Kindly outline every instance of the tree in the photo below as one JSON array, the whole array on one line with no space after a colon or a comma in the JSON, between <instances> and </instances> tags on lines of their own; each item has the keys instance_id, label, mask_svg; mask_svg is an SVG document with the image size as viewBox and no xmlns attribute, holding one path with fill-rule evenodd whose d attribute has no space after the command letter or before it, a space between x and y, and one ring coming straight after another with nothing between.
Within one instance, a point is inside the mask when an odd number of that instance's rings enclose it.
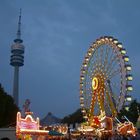
<instances>
[{"instance_id":1,"label":"tree","mask_svg":"<svg viewBox=\"0 0 140 140\"><path fill-rule=\"evenodd\" d=\"M126 110L125 109L125 108L122 109L118 115L118 116L120 120L124 117L122 116L126 116L129 120L135 124L136 124L138 117L139 117L140 103L137 102L137 100L133 100L131 103L128 111Z\"/></svg>"},{"instance_id":2,"label":"tree","mask_svg":"<svg viewBox=\"0 0 140 140\"><path fill-rule=\"evenodd\" d=\"M84 121L83 118L81 111L81 109L79 109L74 112L74 113L67 116L62 119L62 123L72 124L79 123L83 122Z\"/></svg>"},{"instance_id":3,"label":"tree","mask_svg":"<svg viewBox=\"0 0 140 140\"><path fill-rule=\"evenodd\" d=\"M12 97L6 93L0 83L0 127L6 127L10 125L14 125L13 124L15 125L16 119L16 115L19 109L18 108L14 103L14 101Z\"/></svg>"}]
</instances>

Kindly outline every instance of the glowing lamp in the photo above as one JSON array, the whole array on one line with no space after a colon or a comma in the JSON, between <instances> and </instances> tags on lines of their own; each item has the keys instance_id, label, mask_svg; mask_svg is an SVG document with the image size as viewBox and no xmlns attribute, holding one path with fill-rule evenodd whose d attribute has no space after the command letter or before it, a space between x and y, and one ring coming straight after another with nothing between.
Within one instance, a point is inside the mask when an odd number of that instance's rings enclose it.
<instances>
[{"instance_id":1,"label":"glowing lamp","mask_svg":"<svg viewBox=\"0 0 140 140\"><path fill-rule=\"evenodd\" d=\"M126 97L126 101L131 102L132 101L132 97L128 95Z\"/></svg>"},{"instance_id":2,"label":"glowing lamp","mask_svg":"<svg viewBox=\"0 0 140 140\"><path fill-rule=\"evenodd\" d=\"M88 56L91 56L92 52L91 54L91 51L88 51Z\"/></svg>"},{"instance_id":3,"label":"glowing lamp","mask_svg":"<svg viewBox=\"0 0 140 140\"><path fill-rule=\"evenodd\" d=\"M121 50L121 54L124 54L122 55L126 54L126 51L123 47Z\"/></svg>"},{"instance_id":4,"label":"glowing lamp","mask_svg":"<svg viewBox=\"0 0 140 140\"><path fill-rule=\"evenodd\" d=\"M80 86L83 86L83 83L80 83Z\"/></svg>"},{"instance_id":5,"label":"glowing lamp","mask_svg":"<svg viewBox=\"0 0 140 140\"><path fill-rule=\"evenodd\" d=\"M133 89L132 85L128 85L126 86L127 90L128 91L132 91Z\"/></svg>"},{"instance_id":6,"label":"glowing lamp","mask_svg":"<svg viewBox=\"0 0 140 140\"><path fill-rule=\"evenodd\" d=\"M109 37L109 40L112 41L113 39L113 37Z\"/></svg>"},{"instance_id":7,"label":"glowing lamp","mask_svg":"<svg viewBox=\"0 0 140 140\"><path fill-rule=\"evenodd\" d=\"M104 40L107 41L108 41L109 38L106 36L104 36Z\"/></svg>"},{"instance_id":8,"label":"glowing lamp","mask_svg":"<svg viewBox=\"0 0 140 140\"><path fill-rule=\"evenodd\" d=\"M85 119L89 118L87 116L83 116L84 120Z\"/></svg>"},{"instance_id":9,"label":"glowing lamp","mask_svg":"<svg viewBox=\"0 0 140 140\"><path fill-rule=\"evenodd\" d=\"M98 39L96 40L97 44L100 44L101 42L102 41Z\"/></svg>"},{"instance_id":10,"label":"glowing lamp","mask_svg":"<svg viewBox=\"0 0 140 140\"><path fill-rule=\"evenodd\" d=\"M89 50L92 51L90 52L94 51L94 49L91 45ZM95 42L94 44L93 42L93 46L96 46Z\"/></svg>"},{"instance_id":11,"label":"glowing lamp","mask_svg":"<svg viewBox=\"0 0 140 140\"><path fill-rule=\"evenodd\" d=\"M119 40L115 39L114 38L113 43L117 44L119 42L117 41Z\"/></svg>"},{"instance_id":12,"label":"glowing lamp","mask_svg":"<svg viewBox=\"0 0 140 140\"><path fill-rule=\"evenodd\" d=\"M127 104L125 107L126 112L127 111L129 111L129 106Z\"/></svg>"},{"instance_id":13,"label":"glowing lamp","mask_svg":"<svg viewBox=\"0 0 140 140\"><path fill-rule=\"evenodd\" d=\"M87 63L83 63L83 66L86 67L87 67Z\"/></svg>"},{"instance_id":14,"label":"glowing lamp","mask_svg":"<svg viewBox=\"0 0 140 140\"><path fill-rule=\"evenodd\" d=\"M81 70L82 74L85 74L86 70L85 72L85 69L83 69Z\"/></svg>"},{"instance_id":15,"label":"glowing lamp","mask_svg":"<svg viewBox=\"0 0 140 140\"><path fill-rule=\"evenodd\" d=\"M83 89L81 89L80 92L80 94L83 94Z\"/></svg>"},{"instance_id":16,"label":"glowing lamp","mask_svg":"<svg viewBox=\"0 0 140 140\"><path fill-rule=\"evenodd\" d=\"M124 61L127 62L129 61L129 57L127 56L123 56Z\"/></svg>"},{"instance_id":17,"label":"glowing lamp","mask_svg":"<svg viewBox=\"0 0 140 140\"><path fill-rule=\"evenodd\" d=\"M84 103L82 102L80 104L82 108L84 105Z\"/></svg>"},{"instance_id":18,"label":"glowing lamp","mask_svg":"<svg viewBox=\"0 0 140 140\"><path fill-rule=\"evenodd\" d=\"M120 48L121 50L122 46L122 43L118 43L117 45L119 49Z\"/></svg>"},{"instance_id":19,"label":"glowing lamp","mask_svg":"<svg viewBox=\"0 0 140 140\"><path fill-rule=\"evenodd\" d=\"M132 81L133 79L132 75L128 74L130 75L126 75L126 79L129 81Z\"/></svg>"},{"instance_id":20,"label":"glowing lamp","mask_svg":"<svg viewBox=\"0 0 140 140\"><path fill-rule=\"evenodd\" d=\"M80 100L84 100L83 95L82 97L81 95Z\"/></svg>"},{"instance_id":21,"label":"glowing lamp","mask_svg":"<svg viewBox=\"0 0 140 140\"><path fill-rule=\"evenodd\" d=\"M106 38L102 37L99 39L103 42L106 40L104 39Z\"/></svg>"},{"instance_id":22,"label":"glowing lamp","mask_svg":"<svg viewBox=\"0 0 140 140\"><path fill-rule=\"evenodd\" d=\"M84 80L84 76L82 74L81 79L82 80Z\"/></svg>"},{"instance_id":23,"label":"glowing lamp","mask_svg":"<svg viewBox=\"0 0 140 140\"><path fill-rule=\"evenodd\" d=\"M89 61L89 57L85 57L85 60L88 61Z\"/></svg>"},{"instance_id":24,"label":"glowing lamp","mask_svg":"<svg viewBox=\"0 0 140 140\"><path fill-rule=\"evenodd\" d=\"M82 110L82 113L85 113L85 110Z\"/></svg>"},{"instance_id":25,"label":"glowing lamp","mask_svg":"<svg viewBox=\"0 0 140 140\"><path fill-rule=\"evenodd\" d=\"M127 71L131 71L132 70L131 65L125 65L125 67Z\"/></svg>"}]
</instances>

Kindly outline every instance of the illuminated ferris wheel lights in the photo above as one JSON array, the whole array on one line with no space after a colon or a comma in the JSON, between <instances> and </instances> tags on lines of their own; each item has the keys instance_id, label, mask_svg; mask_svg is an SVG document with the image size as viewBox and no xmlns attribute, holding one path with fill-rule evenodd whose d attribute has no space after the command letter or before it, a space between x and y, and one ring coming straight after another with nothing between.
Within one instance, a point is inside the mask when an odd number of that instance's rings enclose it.
<instances>
[{"instance_id":1,"label":"illuminated ferris wheel lights","mask_svg":"<svg viewBox=\"0 0 140 140\"><path fill-rule=\"evenodd\" d=\"M132 85L128 85L126 86L127 90L128 91L132 91L133 89Z\"/></svg>"},{"instance_id":2,"label":"illuminated ferris wheel lights","mask_svg":"<svg viewBox=\"0 0 140 140\"><path fill-rule=\"evenodd\" d=\"M126 54L126 51L123 47L121 50L121 54L124 54L122 55Z\"/></svg>"},{"instance_id":3,"label":"illuminated ferris wheel lights","mask_svg":"<svg viewBox=\"0 0 140 140\"><path fill-rule=\"evenodd\" d=\"M129 106L128 105L124 105L126 106L124 107L126 111L129 111Z\"/></svg>"},{"instance_id":4,"label":"illuminated ferris wheel lights","mask_svg":"<svg viewBox=\"0 0 140 140\"><path fill-rule=\"evenodd\" d=\"M123 56L124 61L127 62L129 61L129 57L127 56Z\"/></svg>"},{"instance_id":5,"label":"illuminated ferris wheel lights","mask_svg":"<svg viewBox=\"0 0 140 140\"><path fill-rule=\"evenodd\" d=\"M109 37L109 40L112 41L113 39L113 37Z\"/></svg>"},{"instance_id":6,"label":"illuminated ferris wheel lights","mask_svg":"<svg viewBox=\"0 0 140 140\"><path fill-rule=\"evenodd\" d=\"M86 113L86 111L84 110L82 110L82 113Z\"/></svg>"},{"instance_id":7,"label":"illuminated ferris wheel lights","mask_svg":"<svg viewBox=\"0 0 140 140\"><path fill-rule=\"evenodd\" d=\"M88 51L88 56L91 56L92 52L90 51Z\"/></svg>"},{"instance_id":8,"label":"illuminated ferris wheel lights","mask_svg":"<svg viewBox=\"0 0 140 140\"><path fill-rule=\"evenodd\" d=\"M89 61L89 57L85 57L85 60L88 61Z\"/></svg>"},{"instance_id":9,"label":"illuminated ferris wheel lights","mask_svg":"<svg viewBox=\"0 0 140 140\"><path fill-rule=\"evenodd\" d=\"M94 42L91 47L90 45L90 49L93 53L94 50L94 47L96 47L96 44Z\"/></svg>"},{"instance_id":10,"label":"illuminated ferris wheel lights","mask_svg":"<svg viewBox=\"0 0 140 140\"><path fill-rule=\"evenodd\" d=\"M82 116L85 118L83 119L88 119L88 117L86 116Z\"/></svg>"},{"instance_id":11,"label":"illuminated ferris wheel lights","mask_svg":"<svg viewBox=\"0 0 140 140\"><path fill-rule=\"evenodd\" d=\"M84 118L86 118L90 126L93 123L91 119L95 116L102 115L99 113L105 112L105 116L107 116L110 112L112 117L115 117L120 110L123 106L124 102L131 101L130 97L126 96L128 92L132 91L133 89L132 85L127 85L129 81L132 81L133 79L132 75L129 74L129 71L131 71L131 66L126 62L129 62L129 58L126 54L126 50L123 48L122 43L118 42L118 40L110 36L103 36L95 41L90 47L87 52L84 59L81 70L80 83L80 99L81 111L83 114ZM111 89L112 90L112 94L116 87L119 86L117 92L113 95L109 93ZM109 100L109 99L113 99L113 97L115 97L116 103L118 106L113 106L113 100ZM111 85L110 85L105 82L109 79L113 80ZM118 64L113 70L113 66L117 63ZM108 111L107 107L108 109L109 107L109 113ZM119 70L121 69L122 71ZM97 81L96 79L97 76Z\"/></svg>"},{"instance_id":12,"label":"illuminated ferris wheel lights","mask_svg":"<svg viewBox=\"0 0 140 140\"><path fill-rule=\"evenodd\" d=\"M101 42L104 42L106 40L104 39L106 38L102 37L100 38Z\"/></svg>"},{"instance_id":13,"label":"illuminated ferris wheel lights","mask_svg":"<svg viewBox=\"0 0 140 140\"><path fill-rule=\"evenodd\" d=\"M84 76L81 76L81 80L84 80Z\"/></svg>"},{"instance_id":14,"label":"illuminated ferris wheel lights","mask_svg":"<svg viewBox=\"0 0 140 140\"><path fill-rule=\"evenodd\" d=\"M118 48L122 48L122 43L119 43L117 44Z\"/></svg>"},{"instance_id":15,"label":"illuminated ferris wheel lights","mask_svg":"<svg viewBox=\"0 0 140 140\"><path fill-rule=\"evenodd\" d=\"M117 44L119 42L117 41L119 40L115 39L114 38L113 43Z\"/></svg>"},{"instance_id":16,"label":"illuminated ferris wheel lights","mask_svg":"<svg viewBox=\"0 0 140 140\"><path fill-rule=\"evenodd\" d=\"M83 102L84 99L82 95L80 98L80 100L82 100Z\"/></svg>"},{"instance_id":17,"label":"illuminated ferris wheel lights","mask_svg":"<svg viewBox=\"0 0 140 140\"><path fill-rule=\"evenodd\" d=\"M83 63L83 66L86 67L87 67L87 63Z\"/></svg>"},{"instance_id":18,"label":"illuminated ferris wheel lights","mask_svg":"<svg viewBox=\"0 0 140 140\"><path fill-rule=\"evenodd\" d=\"M133 79L132 75L128 74L130 75L126 75L126 79L129 81L132 81Z\"/></svg>"},{"instance_id":19,"label":"illuminated ferris wheel lights","mask_svg":"<svg viewBox=\"0 0 140 140\"><path fill-rule=\"evenodd\" d=\"M126 66L125 64L125 67L127 71L131 71L132 69L131 65L127 64Z\"/></svg>"},{"instance_id":20,"label":"illuminated ferris wheel lights","mask_svg":"<svg viewBox=\"0 0 140 140\"><path fill-rule=\"evenodd\" d=\"M101 44L101 40L99 39L97 39L96 42L99 46Z\"/></svg>"},{"instance_id":21,"label":"illuminated ferris wheel lights","mask_svg":"<svg viewBox=\"0 0 140 140\"><path fill-rule=\"evenodd\" d=\"M126 96L126 101L131 102L132 101L132 97L129 95Z\"/></svg>"},{"instance_id":22,"label":"illuminated ferris wheel lights","mask_svg":"<svg viewBox=\"0 0 140 140\"><path fill-rule=\"evenodd\" d=\"M86 70L84 69L82 69L81 72L83 74L85 74Z\"/></svg>"}]
</instances>

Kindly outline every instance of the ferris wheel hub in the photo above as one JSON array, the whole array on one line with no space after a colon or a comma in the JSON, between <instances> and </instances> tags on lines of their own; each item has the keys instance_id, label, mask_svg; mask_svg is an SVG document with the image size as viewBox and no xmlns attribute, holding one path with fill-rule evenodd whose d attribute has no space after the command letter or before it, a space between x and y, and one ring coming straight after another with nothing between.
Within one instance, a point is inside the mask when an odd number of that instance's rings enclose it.
<instances>
[{"instance_id":1,"label":"ferris wheel hub","mask_svg":"<svg viewBox=\"0 0 140 140\"><path fill-rule=\"evenodd\" d=\"M92 86L93 90L96 90L98 87L98 81L97 77L93 77L92 82Z\"/></svg>"}]
</instances>

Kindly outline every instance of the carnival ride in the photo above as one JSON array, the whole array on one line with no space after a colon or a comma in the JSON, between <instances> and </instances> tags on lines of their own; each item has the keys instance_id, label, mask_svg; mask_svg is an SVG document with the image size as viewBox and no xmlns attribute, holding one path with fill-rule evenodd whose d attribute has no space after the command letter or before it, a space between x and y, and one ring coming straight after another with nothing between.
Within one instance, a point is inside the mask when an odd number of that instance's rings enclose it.
<instances>
[{"instance_id":1,"label":"carnival ride","mask_svg":"<svg viewBox=\"0 0 140 140\"><path fill-rule=\"evenodd\" d=\"M105 36L98 39L91 45L86 54L84 60L82 64L80 76L80 100L81 110L83 114L83 116L88 125L93 127L93 129L99 130L99 129L104 131L101 132L109 132L109 130L112 134L113 129L114 121L123 106L127 109L128 109L128 105L131 100L131 97L129 93L133 90L133 88L131 84L130 84L133 79L132 75L131 74L131 66L129 63L129 57L126 53L126 51L124 47L123 49L122 43L118 42L118 40L113 38L109 36Z\"/></svg>"}]
</instances>

